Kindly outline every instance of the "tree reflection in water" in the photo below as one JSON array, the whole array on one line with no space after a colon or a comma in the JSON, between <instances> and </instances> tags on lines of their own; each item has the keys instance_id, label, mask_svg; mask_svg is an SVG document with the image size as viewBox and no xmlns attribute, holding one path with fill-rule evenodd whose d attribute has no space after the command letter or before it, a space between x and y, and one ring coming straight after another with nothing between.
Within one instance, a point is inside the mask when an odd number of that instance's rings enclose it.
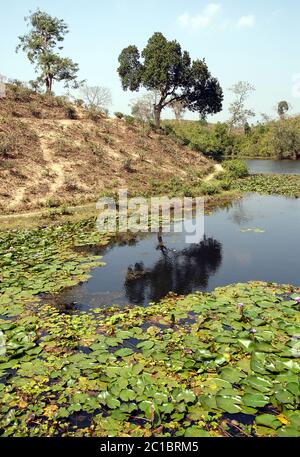
<instances>
[{"instance_id":1,"label":"tree reflection in water","mask_svg":"<svg viewBox=\"0 0 300 457\"><path fill-rule=\"evenodd\" d=\"M169 248L165 245L161 234L158 234L158 244L156 249L161 251L161 256L152 268L145 270L143 262L136 263L133 267L129 265L124 286L127 298L131 303L138 304L142 304L146 301L157 301L172 291L178 294L184 294L189 293L197 288L202 289L207 287L210 275L214 274L222 263L222 245L216 240L212 238L204 236L203 240L197 244L193 244L188 247L178 251Z\"/></svg>"}]
</instances>

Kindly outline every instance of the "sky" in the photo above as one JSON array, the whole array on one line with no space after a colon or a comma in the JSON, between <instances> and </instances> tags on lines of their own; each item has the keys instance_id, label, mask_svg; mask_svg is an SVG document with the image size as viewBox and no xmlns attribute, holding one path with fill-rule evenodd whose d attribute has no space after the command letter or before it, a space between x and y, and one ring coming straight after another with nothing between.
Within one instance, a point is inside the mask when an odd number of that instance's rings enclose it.
<instances>
[{"instance_id":1,"label":"sky","mask_svg":"<svg viewBox=\"0 0 300 457\"><path fill-rule=\"evenodd\" d=\"M238 81L247 81L254 85L256 89L247 102L249 108L253 109L257 114L256 120L260 120L260 112L276 117L275 106L281 100L286 100L291 104L293 113L300 113L300 60L299 56L300 30L299 24L300 14L300 2L293 0L217 0L213 2L198 0L53 0L0 0L0 74L25 81L34 79L34 70L24 53L15 53L19 35L26 33L25 15L38 8L66 21L70 30L64 42L63 54L73 59L80 67L80 79L85 79L88 85L97 85L109 87L112 92L113 104L109 110L130 113L130 103L138 94L123 91L117 72L118 56L123 48L131 44L137 45L140 50L146 45L149 38L154 32L160 31L170 40L176 39L185 50L189 51L192 59L205 58L210 71L219 80L224 92L223 111L209 118L210 122L225 121L229 118L228 107L233 98L229 88ZM196 118L193 114L187 113L186 118ZM62 90L57 86L53 88L59 94Z\"/></svg>"}]
</instances>

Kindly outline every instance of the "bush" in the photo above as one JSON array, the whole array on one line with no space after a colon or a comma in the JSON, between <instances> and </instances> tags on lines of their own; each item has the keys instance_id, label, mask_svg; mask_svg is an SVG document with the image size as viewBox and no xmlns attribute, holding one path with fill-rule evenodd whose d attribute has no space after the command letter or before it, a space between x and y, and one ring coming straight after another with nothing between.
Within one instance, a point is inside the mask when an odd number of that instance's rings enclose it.
<instances>
[{"instance_id":1,"label":"bush","mask_svg":"<svg viewBox=\"0 0 300 457\"><path fill-rule=\"evenodd\" d=\"M77 119L77 113L75 107L71 105L68 105L66 108L66 114L69 119L73 119L73 120Z\"/></svg>"},{"instance_id":2,"label":"bush","mask_svg":"<svg viewBox=\"0 0 300 457\"><path fill-rule=\"evenodd\" d=\"M135 120L133 116L127 115L125 117L124 115L125 122L129 125L134 125Z\"/></svg>"},{"instance_id":3,"label":"bush","mask_svg":"<svg viewBox=\"0 0 300 457\"><path fill-rule=\"evenodd\" d=\"M24 85L22 82L15 80L13 84L9 84L8 86L12 95L12 96L15 101L26 102L30 102L32 98L32 95L33 91L26 87Z\"/></svg>"},{"instance_id":4,"label":"bush","mask_svg":"<svg viewBox=\"0 0 300 457\"><path fill-rule=\"evenodd\" d=\"M0 134L0 156L7 157L14 149L14 143L13 139L6 136L5 134L1 133Z\"/></svg>"},{"instance_id":5,"label":"bush","mask_svg":"<svg viewBox=\"0 0 300 457\"><path fill-rule=\"evenodd\" d=\"M49 198L47 201L47 206L50 208L56 208L60 206L60 201L54 198Z\"/></svg>"},{"instance_id":6,"label":"bush","mask_svg":"<svg viewBox=\"0 0 300 457\"><path fill-rule=\"evenodd\" d=\"M94 108L88 108L87 113L87 117L92 120L96 122L102 117L102 116L101 112L100 112Z\"/></svg>"},{"instance_id":7,"label":"bush","mask_svg":"<svg viewBox=\"0 0 300 457\"><path fill-rule=\"evenodd\" d=\"M223 167L229 172L230 176L234 177L235 178L241 178L249 175L248 169L246 163L242 160L236 159L234 160L227 160L222 163Z\"/></svg>"},{"instance_id":8,"label":"bush","mask_svg":"<svg viewBox=\"0 0 300 457\"><path fill-rule=\"evenodd\" d=\"M104 153L104 151L102 147L98 143L94 142L90 142L89 145L91 152L95 155L99 157L102 157Z\"/></svg>"},{"instance_id":9,"label":"bush","mask_svg":"<svg viewBox=\"0 0 300 457\"><path fill-rule=\"evenodd\" d=\"M209 182L207 183L203 183L201 186L201 192L205 195L214 195L220 193L220 192L222 188L221 184L218 182Z\"/></svg>"},{"instance_id":10,"label":"bush","mask_svg":"<svg viewBox=\"0 0 300 457\"><path fill-rule=\"evenodd\" d=\"M124 118L124 114L121 112L115 112L114 114L116 118L120 119Z\"/></svg>"},{"instance_id":11,"label":"bush","mask_svg":"<svg viewBox=\"0 0 300 457\"><path fill-rule=\"evenodd\" d=\"M169 135L173 135L175 134L175 130L174 129L170 124L167 124L163 126L163 130L164 134L168 136Z\"/></svg>"},{"instance_id":12,"label":"bush","mask_svg":"<svg viewBox=\"0 0 300 457\"><path fill-rule=\"evenodd\" d=\"M83 107L84 105L84 100L80 99L76 99L74 102L77 107Z\"/></svg>"},{"instance_id":13,"label":"bush","mask_svg":"<svg viewBox=\"0 0 300 457\"><path fill-rule=\"evenodd\" d=\"M34 106L31 108L31 112L33 116L39 119L42 118L42 113L40 109L38 107Z\"/></svg>"},{"instance_id":14,"label":"bush","mask_svg":"<svg viewBox=\"0 0 300 457\"><path fill-rule=\"evenodd\" d=\"M133 170L132 166L132 162L131 159L125 159L123 162L123 166L124 170L126 170L128 172L132 172Z\"/></svg>"}]
</instances>

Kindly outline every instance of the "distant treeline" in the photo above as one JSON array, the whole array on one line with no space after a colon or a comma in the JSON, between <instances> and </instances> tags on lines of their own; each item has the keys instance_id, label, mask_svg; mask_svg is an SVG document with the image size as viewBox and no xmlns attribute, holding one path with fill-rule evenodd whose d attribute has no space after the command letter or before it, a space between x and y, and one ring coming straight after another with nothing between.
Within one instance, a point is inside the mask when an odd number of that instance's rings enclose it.
<instances>
[{"instance_id":1,"label":"distant treeline","mask_svg":"<svg viewBox=\"0 0 300 457\"><path fill-rule=\"evenodd\" d=\"M177 121L169 120L163 122L164 130L168 135L175 136L185 145L189 146L194 150L215 158L227 157L250 158L266 158L289 159L296 159L300 157L300 116L295 116L282 119L261 123L254 126L247 125L244 129L236 129L232 128L226 123L209 124L204 121L187 121L183 120Z\"/></svg>"}]
</instances>

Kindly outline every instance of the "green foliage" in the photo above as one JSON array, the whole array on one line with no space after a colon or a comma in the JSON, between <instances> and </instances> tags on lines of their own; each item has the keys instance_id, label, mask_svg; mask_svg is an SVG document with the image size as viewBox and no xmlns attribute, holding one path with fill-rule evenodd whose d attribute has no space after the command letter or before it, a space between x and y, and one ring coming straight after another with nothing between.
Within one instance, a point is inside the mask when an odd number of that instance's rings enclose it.
<instances>
[{"instance_id":1,"label":"green foliage","mask_svg":"<svg viewBox=\"0 0 300 457\"><path fill-rule=\"evenodd\" d=\"M133 116L127 115L126 116L125 114L124 119L126 123L127 124L132 126L133 125L134 125L135 120Z\"/></svg>"},{"instance_id":2,"label":"green foliage","mask_svg":"<svg viewBox=\"0 0 300 457\"><path fill-rule=\"evenodd\" d=\"M183 109L188 109L205 115L219 112L222 108L223 92L216 78L212 77L204 60L196 60L192 62L187 51L182 51L180 44L176 41L168 41L162 33L154 33L148 42L141 55L136 46L129 46L122 51L119 57L119 66L118 71L124 90L138 91L141 86L157 93L157 99L154 108L156 127L160 126L161 111L166 107L180 101Z\"/></svg>"},{"instance_id":3,"label":"green foliage","mask_svg":"<svg viewBox=\"0 0 300 457\"><path fill-rule=\"evenodd\" d=\"M276 195L283 195L291 197L300 197L300 175L285 175L281 174L279 175L261 175L249 176L248 178L239 180L234 182L233 187L244 192L255 192L263 194Z\"/></svg>"},{"instance_id":4,"label":"green foliage","mask_svg":"<svg viewBox=\"0 0 300 457\"><path fill-rule=\"evenodd\" d=\"M283 100L278 103L277 111L279 116L281 119L285 117L285 115L288 111L289 109L289 105L287 101Z\"/></svg>"},{"instance_id":5,"label":"green foliage","mask_svg":"<svg viewBox=\"0 0 300 457\"><path fill-rule=\"evenodd\" d=\"M118 117L116 118L120 119L124 118L124 114L121 112L116 112L114 113L115 117Z\"/></svg>"},{"instance_id":6,"label":"green foliage","mask_svg":"<svg viewBox=\"0 0 300 457\"><path fill-rule=\"evenodd\" d=\"M251 131L248 131L246 135L237 132L235 133L236 141L236 147L235 152L239 157L260 158L294 159L298 157L300 148L300 118L296 115L295 117L283 118L277 121L271 121L264 124L260 124L251 127Z\"/></svg>"},{"instance_id":7,"label":"green foliage","mask_svg":"<svg viewBox=\"0 0 300 457\"><path fill-rule=\"evenodd\" d=\"M235 159L237 160L227 160L222 163L223 167L227 170L231 177L236 178L240 178L244 177L248 175L248 168L245 162L241 160Z\"/></svg>"},{"instance_id":8,"label":"green foliage","mask_svg":"<svg viewBox=\"0 0 300 457\"><path fill-rule=\"evenodd\" d=\"M216 158L228 155L232 155L234 153L236 146L236 139L234 134L230 130L228 125L224 123L219 123L212 125L208 125L198 121L164 121L163 126L164 132L174 138L180 139L183 145L189 145L194 151L202 153L205 155Z\"/></svg>"},{"instance_id":9,"label":"green foliage","mask_svg":"<svg viewBox=\"0 0 300 457\"><path fill-rule=\"evenodd\" d=\"M171 431L174 436L225 436L238 434L242 436L300 436L299 392L299 362L294 356L294 335L300 331L298 292L291 287L259 283L239 284L218 289L208 294L197 293L184 297L169 297L148 307L92 308L89 313L70 312L48 304L47 297L42 304L36 296L42 292L53 292L87 279L89 270L97 265L98 256L82 254L92 243L105 246L110 241L93 230L95 220L51 228L0 234L1 257L0 263L3 280L0 285L0 314L6 318L0 320L0 328L5 338L4 350L0 355L1 396L0 435L5 436L169 436ZM235 414L236 430L227 414ZM250 426L243 422L243 415L248 415Z\"/></svg>"},{"instance_id":10,"label":"green foliage","mask_svg":"<svg viewBox=\"0 0 300 457\"><path fill-rule=\"evenodd\" d=\"M201 186L201 190L204 195L213 195L217 194L221 192L222 187L220 182L216 182L212 181L211 182L203 183Z\"/></svg>"},{"instance_id":11,"label":"green foliage","mask_svg":"<svg viewBox=\"0 0 300 457\"><path fill-rule=\"evenodd\" d=\"M17 102L30 102L32 98L33 92L32 90L27 87L26 87L25 83L22 82L17 80L12 80L8 85L9 91L12 98L14 100Z\"/></svg>"},{"instance_id":12,"label":"green foliage","mask_svg":"<svg viewBox=\"0 0 300 457\"><path fill-rule=\"evenodd\" d=\"M60 201L54 198L49 198L47 201L47 206L50 208L56 208L60 206Z\"/></svg>"},{"instance_id":13,"label":"green foliage","mask_svg":"<svg viewBox=\"0 0 300 457\"><path fill-rule=\"evenodd\" d=\"M54 80L64 82L67 88L71 83L74 88L78 87L77 76L78 69L78 64L74 63L70 58L61 57L56 51L62 49L61 43L68 32L68 28L64 21L54 17L38 9L38 10L26 18L27 25L31 27L30 32L26 35L20 36L17 51L20 49L26 53L30 62L35 65L35 69L38 74L37 87L41 83L45 84L47 92L51 92Z\"/></svg>"}]
</instances>

